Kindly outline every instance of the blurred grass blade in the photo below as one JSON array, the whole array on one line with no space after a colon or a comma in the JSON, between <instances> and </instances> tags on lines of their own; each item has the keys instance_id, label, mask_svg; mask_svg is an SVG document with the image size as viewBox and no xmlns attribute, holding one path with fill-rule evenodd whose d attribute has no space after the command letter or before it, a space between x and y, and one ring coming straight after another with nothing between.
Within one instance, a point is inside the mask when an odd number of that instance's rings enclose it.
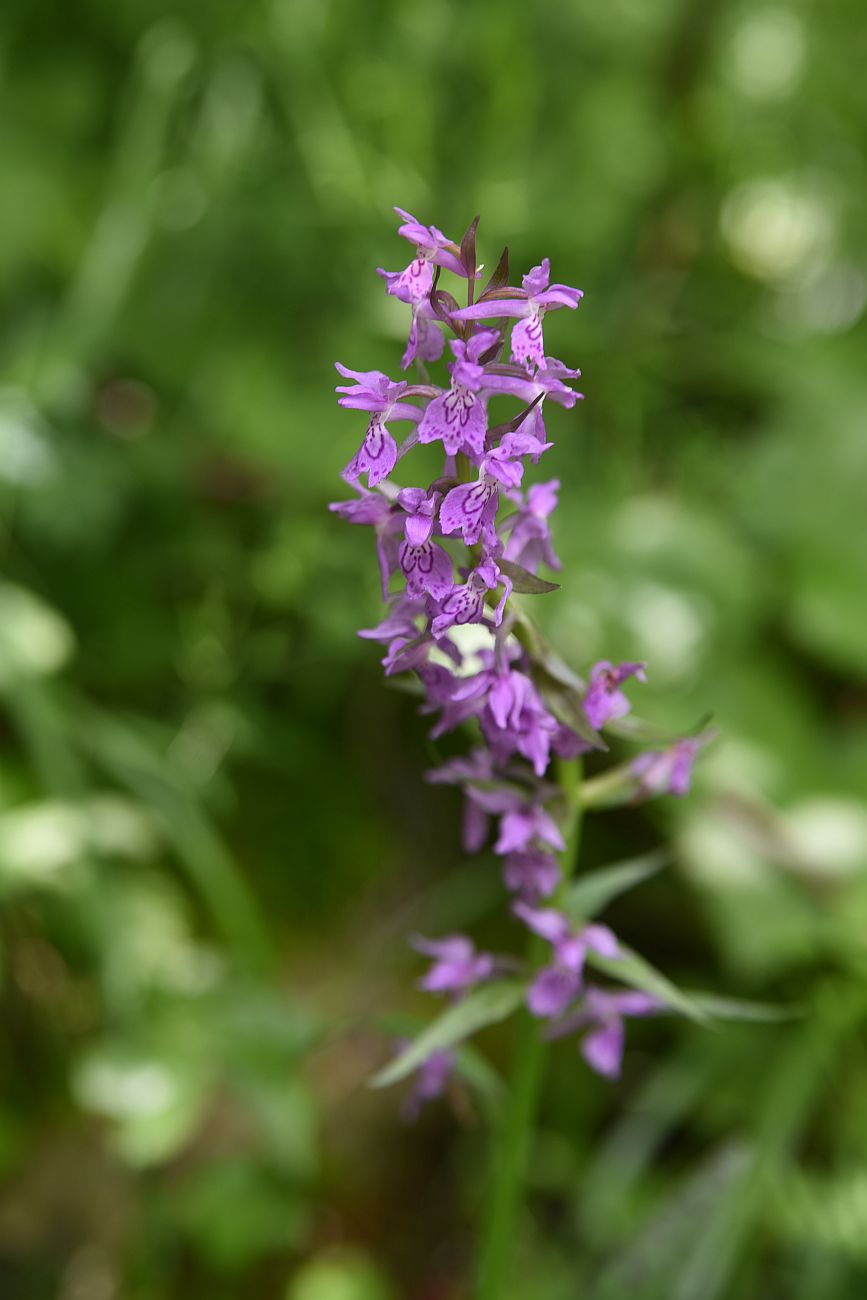
<instances>
[{"instance_id":1,"label":"blurred grass blade","mask_svg":"<svg viewBox=\"0 0 867 1300\"><path fill-rule=\"evenodd\" d=\"M270 933L253 895L247 887L237 867L191 791L184 787L176 771L167 771L165 762L133 728L88 708L81 727L81 738L96 760L155 814L235 958L252 967L263 968L273 964L274 954Z\"/></svg>"},{"instance_id":2,"label":"blurred grass blade","mask_svg":"<svg viewBox=\"0 0 867 1300\"><path fill-rule=\"evenodd\" d=\"M576 922L591 919L599 914L611 901L655 875L671 861L670 854L662 849L603 868L590 873L574 882L567 891L562 903L563 910Z\"/></svg>"},{"instance_id":3,"label":"blurred grass blade","mask_svg":"<svg viewBox=\"0 0 867 1300\"><path fill-rule=\"evenodd\" d=\"M586 957L588 964L621 982L652 995L674 1010L699 1023L707 1023L710 1019L709 1013L688 994L681 990L642 957L626 946L621 945L621 955L616 958L608 958L589 950Z\"/></svg>"},{"instance_id":4,"label":"blurred grass blade","mask_svg":"<svg viewBox=\"0 0 867 1300\"><path fill-rule=\"evenodd\" d=\"M421 1033L407 1048L371 1079L370 1086L377 1088L388 1086L404 1078L420 1066L432 1053L452 1048L483 1027L501 1021L518 1008L524 996L524 985L519 980L483 985L460 1002L450 1007Z\"/></svg>"},{"instance_id":5,"label":"blurred grass blade","mask_svg":"<svg viewBox=\"0 0 867 1300\"><path fill-rule=\"evenodd\" d=\"M690 990L687 995L696 1006L700 1007L710 1016L715 1019L759 1023L776 1023L799 1018L804 1014L804 1008L797 1004L772 1004L719 996L715 994L698 992Z\"/></svg>"}]
</instances>

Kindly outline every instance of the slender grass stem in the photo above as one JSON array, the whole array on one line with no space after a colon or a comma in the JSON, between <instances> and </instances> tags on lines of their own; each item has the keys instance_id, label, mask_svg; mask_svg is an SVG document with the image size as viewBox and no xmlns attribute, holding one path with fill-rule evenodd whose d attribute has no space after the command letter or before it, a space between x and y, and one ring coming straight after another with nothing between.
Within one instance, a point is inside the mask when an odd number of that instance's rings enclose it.
<instances>
[{"instance_id":1,"label":"slender grass stem","mask_svg":"<svg viewBox=\"0 0 867 1300\"><path fill-rule=\"evenodd\" d=\"M547 1045L543 1039L539 1022L524 1009L519 1015L508 1099L495 1135L489 1188L484 1206L478 1262L476 1300L505 1300L505 1288L511 1269L525 1190L525 1179L545 1065ZM562 889L574 870L578 854L583 810L580 801L581 759L560 762L557 775L569 810L562 862ZM531 969L540 965L545 951L544 941L534 934L528 943L527 960Z\"/></svg>"}]
</instances>

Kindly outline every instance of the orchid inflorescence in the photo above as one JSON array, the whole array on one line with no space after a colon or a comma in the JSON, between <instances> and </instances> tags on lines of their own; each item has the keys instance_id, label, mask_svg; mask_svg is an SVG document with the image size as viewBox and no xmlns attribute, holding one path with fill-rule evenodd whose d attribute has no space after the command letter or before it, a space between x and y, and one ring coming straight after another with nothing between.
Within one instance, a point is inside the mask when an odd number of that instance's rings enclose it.
<instances>
[{"instance_id":1,"label":"orchid inflorescence","mask_svg":"<svg viewBox=\"0 0 867 1300\"><path fill-rule=\"evenodd\" d=\"M495 821L493 852L501 857L513 917L547 945L547 960L536 960L522 992L531 1015L549 1022L550 1036L581 1029L583 1056L596 1072L613 1078L621 1069L625 1018L662 1009L657 997L637 989L614 991L589 985L583 972L588 953L615 963L622 948L607 926L577 922L562 909L564 828L578 800L585 806L686 792L701 733L646 751L568 794L557 774L587 751L608 748L600 733L617 725L631 709L625 683L645 681L644 664L598 662L583 681L556 658L513 594L538 594L555 588L538 570L561 568L549 531L560 483L554 479L524 488L524 472L551 448L544 423L547 402L571 409L582 396L571 384L581 373L545 353L543 326L547 311L577 308L583 291L551 281L547 257L524 276L520 288L510 287L508 249L477 298L482 269L476 262L476 218L459 245L399 208L399 233L414 246L415 256L403 272L380 271L389 294L410 306L411 322L401 368L417 365L418 383L336 365L346 383L337 387L340 406L369 413L363 442L342 473L358 495L330 507L350 523L373 527L387 615L378 626L359 635L383 643L386 675L413 672L424 694L423 712L439 715L431 733L436 738L474 720L481 743L428 774L431 781L462 786L466 799L464 839L468 852L481 850ZM420 987L458 1001L517 964L476 950L469 937L452 935L438 940L416 939L416 947L433 962ZM426 486L398 486L390 476L416 444L442 443L442 472ZM410 1109L445 1090L456 1056L452 1046L423 1057ZM523 408L506 423L490 424L488 403L498 395L517 399ZM444 327L449 337L448 387L431 382L426 368L445 352ZM466 306L439 285L443 271L465 283ZM400 447L391 431L402 423L410 428Z\"/></svg>"}]
</instances>

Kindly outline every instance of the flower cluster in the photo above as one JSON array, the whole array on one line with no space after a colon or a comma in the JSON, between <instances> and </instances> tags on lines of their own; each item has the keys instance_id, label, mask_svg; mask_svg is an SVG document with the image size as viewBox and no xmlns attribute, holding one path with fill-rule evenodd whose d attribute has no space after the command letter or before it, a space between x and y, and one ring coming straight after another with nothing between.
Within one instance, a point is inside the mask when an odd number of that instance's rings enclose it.
<instances>
[{"instance_id":1,"label":"flower cluster","mask_svg":"<svg viewBox=\"0 0 867 1300\"><path fill-rule=\"evenodd\" d=\"M475 852L492 836L515 919L550 945L550 962L529 974L525 1002L533 1015L552 1022L552 1030L584 1029L582 1052L593 1069L611 1077L621 1069L624 1016L644 1015L659 1005L640 992L612 992L586 984L583 967L588 953L616 960L620 947L610 930L596 924L577 929L557 906L568 803L557 777L558 765L594 748L607 748L599 733L629 713L628 683L645 681L644 664L597 662L583 682L553 658L512 596L553 590L539 568L560 568L549 529L560 486L556 478L525 486L525 472L550 450L544 415L549 402L571 409L582 396L572 385L581 372L546 354L545 319L550 311L578 308L582 290L551 281L547 257L510 287L507 249L480 294L474 221L460 245L400 209L399 234L413 246L413 258L403 271L380 271L388 292L410 307L411 317L403 369L416 362L417 382L336 366L346 383L337 387L339 405L369 415L361 445L342 473L357 495L330 507L349 522L373 528L387 614L379 625L360 634L383 644L386 675L413 671L424 689L423 711L436 715L434 738L473 722L482 743L429 774L432 781L460 785L466 795L465 846ZM417 941L433 964L421 987L457 1000L497 974L498 960L477 951L464 935ZM629 798L686 791L698 737L640 756L624 768L620 785ZM418 444L442 444L440 473L427 484L401 486L391 477L402 458ZM439 1052L422 1065L415 1100L427 1099L445 1089L455 1054ZM489 407L501 399L517 400L520 409L505 422L493 423ZM432 383L426 368L446 352L448 337L447 384ZM463 282L466 306L439 285L443 271ZM409 428L399 447L394 431Z\"/></svg>"}]
</instances>

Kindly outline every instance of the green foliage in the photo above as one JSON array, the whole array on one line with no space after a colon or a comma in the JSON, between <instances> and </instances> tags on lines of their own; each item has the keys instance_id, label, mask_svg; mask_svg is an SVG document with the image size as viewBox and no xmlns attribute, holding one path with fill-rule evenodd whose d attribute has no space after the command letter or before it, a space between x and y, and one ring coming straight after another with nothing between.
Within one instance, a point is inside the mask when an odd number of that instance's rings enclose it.
<instances>
[{"instance_id":1,"label":"green foliage","mask_svg":"<svg viewBox=\"0 0 867 1300\"><path fill-rule=\"evenodd\" d=\"M431 755L407 695L383 690L371 647L354 636L378 617L379 593L369 541L326 513L361 426L333 406L331 361L394 370L406 321L373 272L401 264L389 206L397 202L454 234L480 211L479 256L491 267L508 239L514 276L549 252L556 275L587 290L580 312L545 324L552 351L582 366L586 399L575 412L551 411L546 475L561 479L559 590L532 604L551 644L544 689L563 717L575 717L575 691L595 658L648 660L642 711L664 736L711 710L718 733L688 801L599 813L589 823L575 915L609 904L611 925L683 990L703 1015L743 1017L708 1029L667 1016L632 1025L623 1083L610 1091L588 1075L569 1041L555 1047L534 1174L546 1212L527 1225L512 1292L530 1299L849 1300L864 1293L867 850L864 231L867 91L855 65L863 5L676 1L553 4L278 0L255 6L202 3L48 6L7 0L0 15L2 235L0 242L0 1026L0 1290L23 1300L119 1294L138 1300L378 1300L389 1295L461 1294L486 1132L474 1113L497 1096L502 1027L489 1034L493 1066L464 1058L463 1128L438 1111L409 1132L397 1128L394 1097L362 1086L388 1052L369 1026L382 1010L404 1005L416 968L403 937L482 921L492 948L514 943L491 862L459 863L457 806L421 779ZM673 865L619 895L638 875L594 876L600 863L637 860L671 838ZM628 726L612 747L630 755Z\"/></svg>"}]
</instances>

